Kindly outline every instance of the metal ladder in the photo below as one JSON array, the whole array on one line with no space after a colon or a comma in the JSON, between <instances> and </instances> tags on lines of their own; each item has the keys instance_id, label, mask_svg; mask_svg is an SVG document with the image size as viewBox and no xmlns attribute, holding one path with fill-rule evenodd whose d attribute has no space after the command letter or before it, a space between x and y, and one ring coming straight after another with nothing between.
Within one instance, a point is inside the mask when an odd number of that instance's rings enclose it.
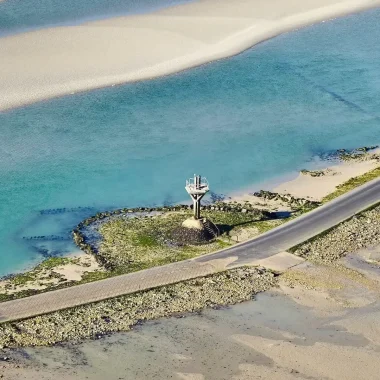
<instances>
[{"instance_id":1,"label":"metal ladder","mask_svg":"<svg viewBox=\"0 0 380 380\"><path fill-rule=\"evenodd\" d=\"M202 221L202 223L205 229L215 238L219 236L219 230L216 225L205 218L203 218ZM212 229L211 222L215 228L215 229L213 227ZM216 229L216 232L215 230Z\"/></svg>"}]
</instances>

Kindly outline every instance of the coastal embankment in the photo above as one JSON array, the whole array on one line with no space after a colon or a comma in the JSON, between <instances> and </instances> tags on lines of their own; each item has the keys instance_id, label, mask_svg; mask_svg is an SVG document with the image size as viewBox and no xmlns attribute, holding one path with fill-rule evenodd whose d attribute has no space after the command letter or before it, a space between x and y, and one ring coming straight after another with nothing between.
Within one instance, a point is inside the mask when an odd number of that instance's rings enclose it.
<instances>
[{"instance_id":1,"label":"coastal embankment","mask_svg":"<svg viewBox=\"0 0 380 380\"><path fill-rule=\"evenodd\" d=\"M294 180L280 185L272 191L262 191L255 193L232 194L228 196L213 194L214 203L202 205L202 212L220 226L221 236L206 245L178 245L177 238L171 234L191 212L189 205L178 205L162 207L141 207L129 209L119 209L99 213L84 220L75 229L73 235L75 242L81 250L64 257L51 257L27 272L8 276L0 280L0 300L4 301L28 296L47 291L85 283L204 255L252 238L281 224L291 215L295 216L305 211L310 210L331 199L379 176L379 149L369 147L351 151L342 150L328 155L324 164L331 164L328 168L311 171L303 169ZM132 217L137 217L133 223ZM317 188L319 197L315 192Z\"/></svg>"},{"instance_id":2,"label":"coastal embankment","mask_svg":"<svg viewBox=\"0 0 380 380\"><path fill-rule=\"evenodd\" d=\"M88 23L77 26L58 27L5 37L0 39L2 58L0 62L0 110L4 110L49 98L102 87L166 75L240 53L258 43L285 32L307 25L380 5L380 0L358 0L340 1L336 0L282 1L271 0L264 3L256 0L237 0L233 2L225 0L202 0L189 4L181 5L149 14L116 18Z\"/></svg>"},{"instance_id":3,"label":"coastal embankment","mask_svg":"<svg viewBox=\"0 0 380 380\"><path fill-rule=\"evenodd\" d=\"M291 252L307 260L278 275L263 268L239 268L196 279L57 312L0 326L1 363L2 373L7 379L48 379L58 375L63 379L83 379L122 378L129 375L138 379L152 378L199 379L240 379L264 378L293 380L305 377L355 380L359 378L377 379L379 364L377 359L380 341L378 316L380 308L380 207L375 205L319 236L294 248ZM352 160L353 165L370 162L374 169L338 185L334 192L321 198L321 202L379 174L379 155L367 154ZM257 198L263 207L280 208L281 199L292 199L287 195L263 191ZM331 168L301 172L312 183L322 185L324 176L328 182ZM48 345L64 341L72 341L52 347L8 348L40 345ZM254 302L245 302L228 308L220 306L254 299ZM174 317L147 322L141 327L143 321L171 315ZM337 171L334 180L345 175ZM350 160L342 164L341 168L349 165ZM198 312L191 315L187 311Z\"/></svg>"},{"instance_id":4,"label":"coastal embankment","mask_svg":"<svg viewBox=\"0 0 380 380\"><path fill-rule=\"evenodd\" d=\"M49 259L33 271L7 279L0 283L2 289L0 300L13 299L64 286L78 285L84 276L95 275L92 280L110 277L204 254L222 244L232 245L236 237L240 236L242 240L247 239L260 233L261 223L266 223L266 229L270 229L283 222L279 218L273 226L267 215L286 208L296 215L302 214L324 202L330 197L352 189L379 176L380 157L377 150L371 147L357 149L353 151L340 150L334 156L334 170L352 165L360 173L361 166L373 169L343 183L336 179L336 190L318 201L296 198L290 194L281 194L268 191L261 191L251 195L257 200L254 204L252 199L244 205L235 201L206 206L202 212L219 219L219 225L233 224L230 228L218 238L216 246L209 243L205 247L188 244L177 245L167 232L177 225L188 214L181 207L152 215L129 216L143 211L136 210L120 210L113 213L101 213L84 221L73 236L83 236L78 244L92 257L96 257L99 265L74 258L68 259ZM257 291L248 289L242 299L239 294L243 277L255 288L261 280L273 275L273 271L281 272L306 260L320 264L335 262L349 252L378 243L378 220L379 207L346 221L322 237L322 246L318 237L292 250L299 258L288 253L275 255L267 260L257 260L258 252L253 255L250 265L262 267L258 272L249 268L226 271L231 258L219 261L219 266L210 271L203 265L204 272L193 277L204 277L204 280L192 280L190 276L177 277L175 281L163 280L161 284L145 287L146 292L138 292L139 286L133 291L118 292L119 298L109 301L103 301L87 306L81 306L91 301L75 303L79 306L70 310L85 310L95 318L85 336L73 331L73 326L68 332L49 328L41 341L24 342L25 336L17 334L12 338L14 324L5 323L0 331L4 332L3 346L30 344L50 344L63 340L88 337L108 332L128 329L133 322L123 323L124 317L128 315L128 311L119 314L104 318L95 311L99 306L100 314L104 314L103 306L108 310L109 302L123 304L136 297L123 295L137 292L144 298L147 293L152 300L160 291L170 298L174 296L175 308L153 314L138 314L137 319L149 319L168 315L174 312L198 310L211 305L236 303L248 298L248 294L254 295ZM310 184L318 182L323 186L323 177L328 178L333 171L331 167L327 169L312 171L302 170L301 175L310 178ZM38 321L45 318L50 321L53 315L61 321L66 312L57 312L30 319L40 332ZM202 290L203 284L208 284L212 287L206 291L220 297L220 301L208 302L212 294L206 293L199 302L195 299ZM147 271L135 274L144 276L144 286L151 280ZM180 304L176 300L177 286L188 294L179 296ZM248 205L256 205L260 211L249 211ZM29 310L33 302L27 298L24 303ZM13 303L20 316L20 303ZM0 308L0 317L4 317L6 310ZM345 177L336 170L334 177ZM112 318L117 318L118 322L112 327ZM335 164L337 159L343 160L341 166ZM169 273L162 267L164 277ZM183 262L189 272L189 263ZM68 316L73 316L73 311L68 311ZM231 211L221 210L228 206ZM111 293L105 298L113 298ZM215 283L222 287L214 288ZM105 287L98 282L96 286ZM177 282L181 285L171 285ZM207 211L210 206L213 210Z\"/></svg>"}]
</instances>

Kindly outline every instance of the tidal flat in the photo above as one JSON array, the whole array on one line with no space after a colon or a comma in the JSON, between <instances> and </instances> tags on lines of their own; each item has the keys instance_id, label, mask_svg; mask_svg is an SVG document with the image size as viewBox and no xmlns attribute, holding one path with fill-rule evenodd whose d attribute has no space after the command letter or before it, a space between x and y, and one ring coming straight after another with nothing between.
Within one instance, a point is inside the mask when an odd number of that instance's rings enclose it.
<instances>
[{"instance_id":1,"label":"tidal flat","mask_svg":"<svg viewBox=\"0 0 380 380\"><path fill-rule=\"evenodd\" d=\"M380 348L380 330L379 325L380 303L378 293L347 277L338 280L347 285L344 290L333 287L325 278L324 269L309 264L298 270L303 273L303 280L280 280L280 287L257 295L255 300L229 307L203 310L194 314L180 314L173 317L144 323L135 327L127 333L119 333L96 340L86 341L79 344L65 344L53 347L41 347L6 351L9 361L3 362L2 371L6 379L46 380L58 376L63 380L143 379L210 380L241 380L270 378L276 380L316 379L355 380L361 378L375 380L380 370L378 355ZM320 282L305 281L319 275ZM377 282L380 272L377 268ZM360 292L361 302L357 302Z\"/></svg>"}]
</instances>

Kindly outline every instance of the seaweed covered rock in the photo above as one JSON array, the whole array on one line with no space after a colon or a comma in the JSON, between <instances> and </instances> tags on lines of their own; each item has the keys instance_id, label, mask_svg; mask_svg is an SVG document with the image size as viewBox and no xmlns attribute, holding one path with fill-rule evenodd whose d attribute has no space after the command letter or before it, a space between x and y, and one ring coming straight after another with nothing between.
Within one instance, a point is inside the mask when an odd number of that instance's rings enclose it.
<instances>
[{"instance_id":1,"label":"seaweed covered rock","mask_svg":"<svg viewBox=\"0 0 380 380\"><path fill-rule=\"evenodd\" d=\"M281 201L288 204L293 208L297 208L301 207L310 209L318 207L321 203L316 201L312 201L304 198L299 198L295 197L290 194L282 194L269 191L261 190L258 192L254 192L254 196L268 200L272 200Z\"/></svg>"},{"instance_id":2,"label":"seaweed covered rock","mask_svg":"<svg viewBox=\"0 0 380 380\"><path fill-rule=\"evenodd\" d=\"M360 161L365 161L375 159L380 160L380 156L379 155L375 153L370 153L374 150L378 148L378 146L363 146L365 147L361 147L350 150L346 149L340 149L333 153L332 158L334 158L338 159L342 161L349 161L353 160Z\"/></svg>"}]
</instances>

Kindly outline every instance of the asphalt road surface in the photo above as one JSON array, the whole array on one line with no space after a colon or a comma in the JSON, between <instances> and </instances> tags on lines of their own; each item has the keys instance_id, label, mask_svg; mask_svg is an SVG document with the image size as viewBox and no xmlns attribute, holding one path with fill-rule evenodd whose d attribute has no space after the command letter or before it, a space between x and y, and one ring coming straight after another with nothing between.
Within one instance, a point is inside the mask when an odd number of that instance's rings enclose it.
<instances>
[{"instance_id":1,"label":"asphalt road surface","mask_svg":"<svg viewBox=\"0 0 380 380\"><path fill-rule=\"evenodd\" d=\"M254 260L267 258L288 249L309 239L351 217L355 214L375 204L380 202L380 179L376 179L302 216L263 234L256 238L223 250L197 258L107 279L86 284L44 293L29 297L0 303L0 322L21 319L118 296L152 288L214 273L221 268L220 263L226 263L222 268L231 268L248 264Z\"/></svg>"}]
</instances>

